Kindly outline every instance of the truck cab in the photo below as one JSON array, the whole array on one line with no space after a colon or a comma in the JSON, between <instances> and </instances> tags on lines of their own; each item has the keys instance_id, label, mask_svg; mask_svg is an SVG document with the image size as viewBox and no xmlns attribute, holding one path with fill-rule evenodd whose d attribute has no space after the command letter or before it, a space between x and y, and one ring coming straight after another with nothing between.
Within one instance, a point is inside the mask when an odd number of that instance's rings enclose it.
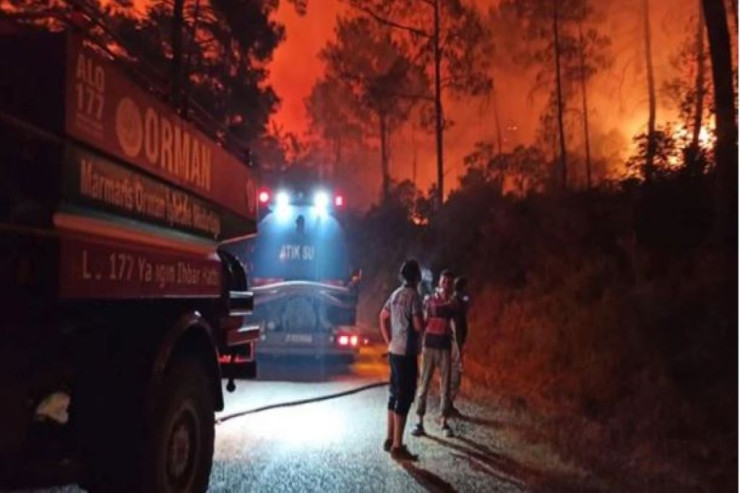
<instances>
[{"instance_id":1,"label":"truck cab","mask_svg":"<svg viewBox=\"0 0 740 493\"><path fill-rule=\"evenodd\" d=\"M244 267L225 245L256 234L256 181L248 162L201 126L180 116L149 84L124 71L111 55L73 32L29 32L0 36L0 336L0 489L77 482L94 491L206 491L209 479L214 443L214 412L223 408L222 375L217 358L241 346L253 363L253 346L258 334L243 323L253 304Z\"/></svg>"}]
</instances>

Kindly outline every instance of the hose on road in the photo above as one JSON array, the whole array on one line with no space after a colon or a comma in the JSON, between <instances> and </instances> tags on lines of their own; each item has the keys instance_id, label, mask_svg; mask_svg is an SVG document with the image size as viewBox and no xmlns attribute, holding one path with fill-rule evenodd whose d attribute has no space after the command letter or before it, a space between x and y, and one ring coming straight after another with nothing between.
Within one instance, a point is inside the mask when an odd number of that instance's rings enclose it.
<instances>
[{"instance_id":1,"label":"hose on road","mask_svg":"<svg viewBox=\"0 0 740 493\"><path fill-rule=\"evenodd\" d=\"M285 402L268 405L248 410L233 413L222 416L216 419L216 424L220 424L226 421L243 416L257 413L279 408L284 408L319 402L326 400L334 399L350 395L380 387L387 386L389 382L385 381L365 385L341 392L305 399Z\"/></svg>"}]
</instances>

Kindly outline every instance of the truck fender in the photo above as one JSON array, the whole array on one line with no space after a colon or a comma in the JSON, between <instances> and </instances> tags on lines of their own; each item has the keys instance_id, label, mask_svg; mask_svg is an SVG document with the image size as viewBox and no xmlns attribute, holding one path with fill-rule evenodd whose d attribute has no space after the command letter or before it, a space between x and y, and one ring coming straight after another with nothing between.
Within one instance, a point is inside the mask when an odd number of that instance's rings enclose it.
<instances>
[{"instance_id":1,"label":"truck fender","mask_svg":"<svg viewBox=\"0 0 740 493\"><path fill-rule=\"evenodd\" d=\"M208 374L214 401L214 410L222 410L224 405L221 383L221 374L218 359L217 345L210 325L197 310L183 314L171 327L160 340L154 360L146 397L147 412L153 411L154 401L153 397L157 395L164 379L165 374L171 361L180 354L196 355L202 362Z\"/></svg>"}]
</instances>

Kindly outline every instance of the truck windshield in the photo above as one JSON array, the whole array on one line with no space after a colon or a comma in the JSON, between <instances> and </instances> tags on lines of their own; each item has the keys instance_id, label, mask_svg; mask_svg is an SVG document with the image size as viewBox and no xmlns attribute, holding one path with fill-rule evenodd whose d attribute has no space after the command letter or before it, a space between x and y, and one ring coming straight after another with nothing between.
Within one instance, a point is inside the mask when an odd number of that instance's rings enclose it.
<instances>
[{"instance_id":1,"label":"truck windshield","mask_svg":"<svg viewBox=\"0 0 740 493\"><path fill-rule=\"evenodd\" d=\"M284 210L269 213L259 224L258 235L250 244L251 253L249 261L253 270L252 278L257 279L323 281L344 281L349 275L348 255L343 231L338 221L329 214L318 214L314 208L309 206L293 206Z\"/></svg>"}]
</instances>

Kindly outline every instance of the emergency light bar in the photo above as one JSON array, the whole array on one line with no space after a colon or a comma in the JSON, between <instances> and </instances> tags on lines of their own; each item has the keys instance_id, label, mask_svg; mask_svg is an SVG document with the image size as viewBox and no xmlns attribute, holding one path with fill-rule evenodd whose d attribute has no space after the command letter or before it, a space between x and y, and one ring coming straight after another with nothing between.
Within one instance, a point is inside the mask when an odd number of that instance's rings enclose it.
<instances>
[{"instance_id":1,"label":"emergency light bar","mask_svg":"<svg viewBox=\"0 0 740 493\"><path fill-rule=\"evenodd\" d=\"M278 207L282 207L289 206L291 201L290 196L287 192L283 191L279 191L276 195L276 196L275 200Z\"/></svg>"},{"instance_id":2,"label":"emergency light bar","mask_svg":"<svg viewBox=\"0 0 740 493\"><path fill-rule=\"evenodd\" d=\"M345 197L341 194L336 192L333 196L327 191L323 190L319 190L314 193L311 201L307 203L302 193L297 196L285 190L279 190L273 194L270 189L264 188L258 192L258 201L261 207L265 208L272 206L279 208L284 208L291 205L312 205L321 213L327 212L331 206L336 209L345 207Z\"/></svg>"},{"instance_id":3,"label":"emergency light bar","mask_svg":"<svg viewBox=\"0 0 740 493\"><path fill-rule=\"evenodd\" d=\"M327 193L323 191L317 191L314 196L314 206L318 208L324 208L328 207L329 203L329 197Z\"/></svg>"},{"instance_id":4,"label":"emergency light bar","mask_svg":"<svg viewBox=\"0 0 740 493\"><path fill-rule=\"evenodd\" d=\"M258 200L260 204L260 205L264 206L268 204L271 198L269 190L264 189L259 191L258 196Z\"/></svg>"}]
</instances>

